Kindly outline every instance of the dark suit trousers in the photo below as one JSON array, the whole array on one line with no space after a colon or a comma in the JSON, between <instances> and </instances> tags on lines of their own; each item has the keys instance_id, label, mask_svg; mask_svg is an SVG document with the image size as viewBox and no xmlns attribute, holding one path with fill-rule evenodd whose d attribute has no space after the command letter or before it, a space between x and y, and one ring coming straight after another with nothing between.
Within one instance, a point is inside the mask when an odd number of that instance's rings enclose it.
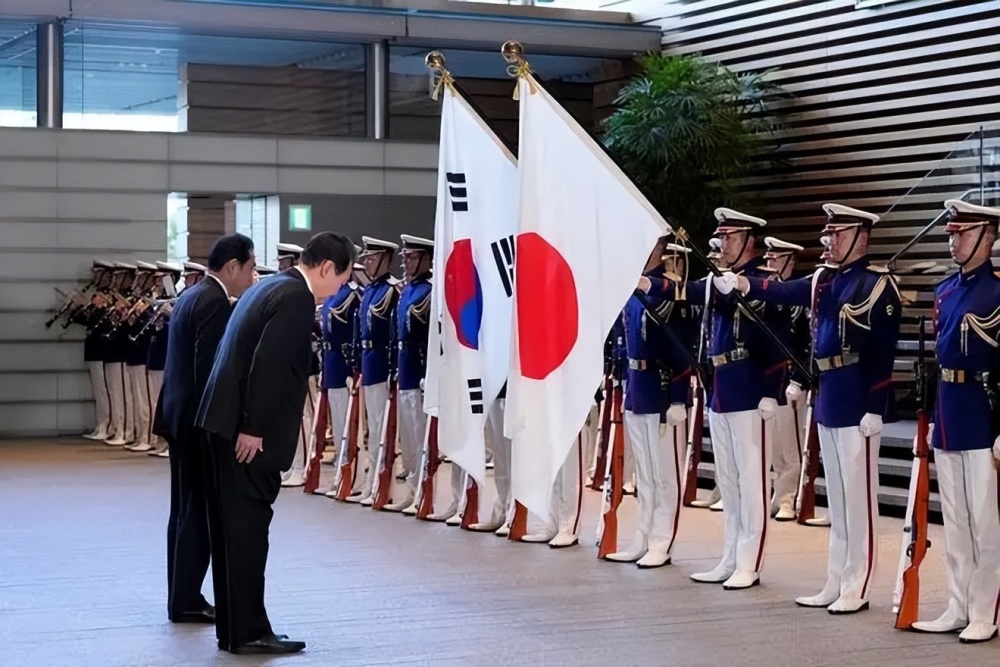
<instances>
[{"instance_id":1,"label":"dark suit trousers","mask_svg":"<svg viewBox=\"0 0 1000 667\"><path fill-rule=\"evenodd\" d=\"M215 483L209 497L212 538L213 572L216 596L216 627L220 648L227 650L271 635L272 631L264 605L265 573L269 542L269 528L273 515L272 506L280 490L281 479L280 472L255 464L236 463L233 442L211 435L210 463Z\"/></svg>"},{"instance_id":2,"label":"dark suit trousers","mask_svg":"<svg viewBox=\"0 0 1000 667\"><path fill-rule=\"evenodd\" d=\"M201 592L209 564L210 548L202 450L207 446L200 431L194 431L184 438L169 441L171 480L171 504L168 525L167 565L168 569L168 614L171 619L182 612L201 610L207 603Z\"/></svg>"}]
</instances>

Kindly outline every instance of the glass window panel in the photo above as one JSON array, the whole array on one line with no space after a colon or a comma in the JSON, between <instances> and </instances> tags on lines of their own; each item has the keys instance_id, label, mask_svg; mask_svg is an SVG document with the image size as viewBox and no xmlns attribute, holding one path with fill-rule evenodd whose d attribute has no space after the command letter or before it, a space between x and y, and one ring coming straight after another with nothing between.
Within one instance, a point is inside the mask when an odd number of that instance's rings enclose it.
<instances>
[{"instance_id":1,"label":"glass window panel","mask_svg":"<svg viewBox=\"0 0 1000 667\"><path fill-rule=\"evenodd\" d=\"M392 46L390 50L389 135L392 139L436 141L439 135L440 104L430 98L430 81L424 59L431 48ZM518 104L511 98L516 81L507 74L507 65L497 49L488 51L441 49L446 59L446 66L456 80L467 92L494 129L512 144L517 143ZM607 80L607 71L621 68L618 62L595 58L532 54L529 61L537 76L548 83L556 97L583 126L593 130L600 119L600 110L595 106L594 87L596 83Z\"/></svg>"},{"instance_id":2,"label":"glass window panel","mask_svg":"<svg viewBox=\"0 0 1000 667\"><path fill-rule=\"evenodd\" d=\"M334 136L365 136L364 46L310 41L268 39L248 36L199 34L177 30L69 21L66 27L66 82L64 127L150 131L191 131Z\"/></svg>"},{"instance_id":3,"label":"glass window panel","mask_svg":"<svg viewBox=\"0 0 1000 667\"><path fill-rule=\"evenodd\" d=\"M11 126L32 127L36 125L36 27L34 23L7 21L0 20L0 126Z\"/></svg>"}]
</instances>

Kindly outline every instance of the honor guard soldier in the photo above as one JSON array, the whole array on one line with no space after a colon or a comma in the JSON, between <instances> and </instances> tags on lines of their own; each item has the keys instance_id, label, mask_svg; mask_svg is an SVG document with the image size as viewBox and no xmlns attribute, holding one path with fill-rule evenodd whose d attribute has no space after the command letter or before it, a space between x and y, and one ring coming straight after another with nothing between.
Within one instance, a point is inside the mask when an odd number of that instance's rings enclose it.
<instances>
[{"instance_id":1,"label":"honor guard soldier","mask_svg":"<svg viewBox=\"0 0 1000 667\"><path fill-rule=\"evenodd\" d=\"M183 264L184 269L182 276L184 283L182 289L188 288L196 284L206 276L208 269L204 265L197 263L188 261Z\"/></svg>"},{"instance_id":2,"label":"honor guard soldier","mask_svg":"<svg viewBox=\"0 0 1000 667\"><path fill-rule=\"evenodd\" d=\"M156 308L146 326L150 331L150 337L147 368L150 402L150 414L155 415L161 389L166 360L169 331L169 316L178 293L177 288L183 269L181 265L170 262L157 261L156 266L163 275L164 289L164 299ZM168 450L167 441L159 435L152 434L150 440L151 449L149 456L159 456Z\"/></svg>"},{"instance_id":3,"label":"honor guard soldier","mask_svg":"<svg viewBox=\"0 0 1000 667\"><path fill-rule=\"evenodd\" d=\"M694 344L689 305L686 301L643 300L633 294L626 304L623 314L627 360L627 375L623 422L634 454L638 508L636 533L630 545L623 551L607 555L607 561L635 562L639 568L656 568L670 563L681 503L682 468L687 438L687 409L689 400L691 368L689 357L683 346ZM686 271L679 265L686 260L687 248L667 243L663 236L653 250L643 273L652 280L660 280L666 275L679 282ZM674 339L658 324L654 317L672 328ZM656 310L651 316L647 306Z\"/></svg>"},{"instance_id":4,"label":"honor guard soldier","mask_svg":"<svg viewBox=\"0 0 1000 667\"><path fill-rule=\"evenodd\" d=\"M145 328L145 313L150 307L151 300L159 297L161 286L155 283L162 275L156 265L138 260L136 284L133 292L135 300L127 319L122 325L129 343L129 356L126 366L131 393L126 399L131 403L135 430L134 443L124 448L136 452L146 452L151 450L151 419L149 387L147 368L151 332Z\"/></svg>"},{"instance_id":5,"label":"honor guard soldier","mask_svg":"<svg viewBox=\"0 0 1000 667\"><path fill-rule=\"evenodd\" d=\"M104 442L108 445L122 447L134 441L134 426L132 422L130 398L130 385L126 384L128 378L125 367L130 349L127 338L119 324L119 320L130 306L126 296L130 292L136 269L135 265L122 262L115 262L114 273L111 291L109 295L111 303L101 321L102 334L106 339L105 371L112 417L112 436Z\"/></svg>"},{"instance_id":6,"label":"honor guard soldier","mask_svg":"<svg viewBox=\"0 0 1000 667\"><path fill-rule=\"evenodd\" d=\"M351 388L357 376L354 345L357 334L358 320L357 316L363 294L361 286L353 279L341 287L338 292L325 300L321 308L322 346L322 371L321 376L322 390L326 392L329 406L330 428L335 447L340 448L347 420ZM316 493L336 497L336 488L317 488ZM365 270L361 264L355 264L355 273ZM360 479L356 479L357 487L351 491L360 491Z\"/></svg>"},{"instance_id":7,"label":"honor guard soldier","mask_svg":"<svg viewBox=\"0 0 1000 667\"><path fill-rule=\"evenodd\" d=\"M1000 606L1000 518L998 514L997 471L1000 467L1000 437L998 378L1000 371L1000 279L996 278L990 257L1000 221L1000 208L983 207L955 199L944 202L950 217L945 229L950 236L950 254L960 270L937 285L935 299L936 356L940 366L931 436L945 531L949 594L948 608L937 620L913 623L913 630L938 633L961 632L958 639L965 643L985 642L997 637Z\"/></svg>"},{"instance_id":8,"label":"honor guard soldier","mask_svg":"<svg viewBox=\"0 0 1000 667\"><path fill-rule=\"evenodd\" d=\"M424 412L421 386L426 372L431 298L431 272L434 244L432 240L404 234L400 238L402 242L401 258L404 274L404 283L400 294L396 316L396 339L398 343L397 365L399 438L406 489L404 497L386 506L387 511L401 511L411 506L415 498L417 485L420 481L420 462L427 418Z\"/></svg>"},{"instance_id":9,"label":"honor guard soldier","mask_svg":"<svg viewBox=\"0 0 1000 667\"><path fill-rule=\"evenodd\" d=\"M108 439L111 431L111 415L108 391L104 370L107 339L103 337L97 324L105 311L97 305L104 302L101 287L109 281L109 273L115 266L110 262L95 259L92 266L92 276L91 281L94 286L94 291L90 298L90 305L80 310L80 322L87 327L84 342L84 359L88 366L95 405L95 429L90 433L83 435L87 439L101 441Z\"/></svg>"},{"instance_id":10,"label":"honor guard soldier","mask_svg":"<svg viewBox=\"0 0 1000 667\"><path fill-rule=\"evenodd\" d=\"M399 246L391 242L364 236L361 261L371 282L365 289L359 311L359 343L361 350L361 380L368 427L367 448L359 451L358 470L367 469L362 490L349 496L348 501L370 505L377 472L376 458L389 396L390 354L396 354L391 345L395 335L392 328L399 297L397 282L390 273L394 255Z\"/></svg>"},{"instance_id":11,"label":"honor guard soldier","mask_svg":"<svg viewBox=\"0 0 1000 667\"><path fill-rule=\"evenodd\" d=\"M719 564L711 571L691 575L692 580L704 583L721 583L728 590L746 589L758 585L764 551L770 494L771 437L778 395L784 389L786 361L782 352L761 327L759 320L773 332L788 332L786 315L759 302L752 303L755 313L749 315L732 295L721 290L705 295L713 281L687 283L687 295L692 303L707 303L711 313L711 334L707 355L714 368L712 395L708 397L710 430L718 484L724 506L724 551ZM722 260L738 275L761 278L771 275L763 269L764 260L756 247L758 234L766 224L765 220L726 208L715 210ZM665 278L654 281L644 276L639 285L654 297L680 300L679 283Z\"/></svg>"},{"instance_id":12,"label":"honor guard soldier","mask_svg":"<svg viewBox=\"0 0 1000 667\"><path fill-rule=\"evenodd\" d=\"M848 614L866 610L876 563L878 539L878 456L883 420L890 406L892 372L900 325L901 301L894 278L885 270L868 264L869 236L879 216L838 204L824 204L827 221L823 234L829 236L828 257L838 268L833 271L820 267L816 275L786 282L728 275L716 280L720 290L736 287L751 298L793 306L812 307L813 354L819 374L816 417L827 490L831 530L827 580L820 594L796 599L796 604L807 607L823 607L833 614Z\"/></svg>"},{"instance_id":13,"label":"honor guard soldier","mask_svg":"<svg viewBox=\"0 0 1000 667\"><path fill-rule=\"evenodd\" d=\"M794 374L784 392L779 395L779 407L776 414L774 425L772 464L775 476L770 516L781 522L796 520L795 502L802 462L802 428L805 417L805 402L803 389L806 379ZM763 239L768 250L765 254L769 270L773 272L773 280L788 281L794 273L799 254L805 249L801 246L772 237ZM789 313L791 321L791 349L802 359L808 359L811 338L808 323L808 308L801 306L792 306Z\"/></svg>"},{"instance_id":14,"label":"honor guard soldier","mask_svg":"<svg viewBox=\"0 0 1000 667\"><path fill-rule=\"evenodd\" d=\"M302 247L291 243L277 243L277 250L278 272L280 272L297 265L303 249Z\"/></svg>"}]
</instances>

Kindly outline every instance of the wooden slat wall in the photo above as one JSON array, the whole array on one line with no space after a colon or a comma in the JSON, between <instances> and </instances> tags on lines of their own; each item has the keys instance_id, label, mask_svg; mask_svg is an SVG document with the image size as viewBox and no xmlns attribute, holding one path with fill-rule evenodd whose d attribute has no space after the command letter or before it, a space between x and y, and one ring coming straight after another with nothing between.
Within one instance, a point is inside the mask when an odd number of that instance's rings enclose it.
<instances>
[{"instance_id":1,"label":"wooden slat wall","mask_svg":"<svg viewBox=\"0 0 1000 667\"><path fill-rule=\"evenodd\" d=\"M943 201L979 186L980 152L978 138L960 144L949 159L941 160L969 134L983 125L987 187L1000 185L1000 0L903 0L875 8L855 9L855 0L697 0L681 2L634 0L615 7L633 12L638 20L663 27L663 51L676 54L700 53L739 72L776 68L773 79L796 97L787 105L790 114L780 153L789 166L761 165L745 186L759 197L755 212L766 217L782 237L818 248L817 231L824 221L820 206L830 200L884 215L873 240L875 257L886 259L943 209ZM928 314L933 285L942 275L901 277L906 296L915 300L907 315ZM932 234L898 265L904 271L917 260L931 259L950 267L945 234L939 231ZM905 380L906 355L914 346L904 343L897 369ZM909 325L903 335L912 339L915 330Z\"/></svg>"}]
</instances>

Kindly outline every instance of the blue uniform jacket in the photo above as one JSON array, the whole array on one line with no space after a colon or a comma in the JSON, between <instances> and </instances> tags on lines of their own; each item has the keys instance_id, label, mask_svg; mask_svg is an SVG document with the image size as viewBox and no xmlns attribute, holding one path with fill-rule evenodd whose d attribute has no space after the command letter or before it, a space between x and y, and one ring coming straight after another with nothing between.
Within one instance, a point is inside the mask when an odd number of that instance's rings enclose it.
<instances>
[{"instance_id":1,"label":"blue uniform jacket","mask_svg":"<svg viewBox=\"0 0 1000 667\"><path fill-rule=\"evenodd\" d=\"M761 399L767 397L777 400L784 388L787 362L780 348L772 342L765 332L742 311L734 294L723 295L712 289L710 305L711 321L709 357L735 352L739 348L744 348L749 355L744 359L714 366L712 393L707 399L712 411L719 413L741 412L757 409ZM779 336L788 337L790 329L787 311L751 301L751 305L765 324ZM763 279L771 274L763 269L763 257L755 257L733 272L751 279ZM651 296L675 300L677 283L667 279L652 280ZM709 280L686 283L687 298L693 304L704 304Z\"/></svg>"},{"instance_id":2,"label":"blue uniform jacket","mask_svg":"<svg viewBox=\"0 0 1000 667\"><path fill-rule=\"evenodd\" d=\"M901 309L900 297L892 277L870 266L867 258L862 258L835 270L823 269L817 282L816 303L812 307L814 359L825 359L844 354L858 354L858 362L820 373L816 412L817 423L829 428L845 428L859 425L864 414L871 413L885 417L889 412L892 389L891 382L896 346L899 336ZM791 306L811 307L813 275L792 281L784 282L751 278L748 297Z\"/></svg>"},{"instance_id":3,"label":"blue uniform jacket","mask_svg":"<svg viewBox=\"0 0 1000 667\"><path fill-rule=\"evenodd\" d=\"M390 354L394 354L394 333L391 326L399 295L390 275L386 274L374 281L366 287L362 298L359 313L360 321L359 334L361 351L362 377L362 385L369 386L386 382L389 376Z\"/></svg>"},{"instance_id":4,"label":"blue uniform jacket","mask_svg":"<svg viewBox=\"0 0 1000 667\"><path fill-rule=\"evenodd\" d=\"M623 311L623 317L627 375L624 408L637 414L663 414L672 403L689 404L691 363L684 350L650 317L641 301L634 294L628 301ZM697 333L691 326L692 321L690 305L685 301L676 302L646 297L650 304L676 335L689 347Z\"/></svg>"},{"instance_id":5,"label":"blue uniform jacket","mask_svg":"<svg viewBox=\"0 0 1000 667\"><path fill-rule=\"evenodd\" d=\"M977 373L997 373L1000 369L1000 350L996 347L1000 325L1000 280L994 275L991 262L987 262L965 275L957 273L943 280L936 289L935 308L936 355L942 369L964 370L968 376ZM990 449L997 434L991 432L991 406L983 383L974 379L962 383L944 382L939 379L934 420L933 447L946 450Z\"/></svg>"},{"instance_id":6,"label":"blue uniform jacket","mask_svg":"<svg viewBox=\"0 0 1000 667\"><path fill-rule=\"evenodd\" d=\"M147 361L147 369L153 371L161 371L165 369L169 334L169 320L165 320L161 325L161 329L156 329L154 324L148 331L152 331L150 338Z\"/></svg>"},{"instance_id":7,"label":"blue uniform jacket","mask_svg":"<svg viewBox=\"0 0 1000 667\"><path fill-rule=\"evenodd\" d=\"M398 304L397 318L398 364L398 390L418 389L425 374L427 349L429 334L429 322L431 299L431 290L430 273L425 273L413 277L402 289Z\"/></svg>"},{"instance_id":8,"label":"blue uniform jacket","mask_svg":"<svg viewBox=\"0 0 1000 667\"><path fill-rule=\"evenodd\" d=\"M322 334L322 389L339 389L347 386L347 379L353 372L354 353L352 347L354 341L356 317L364 291L357 284L350 282L343 285L337 293L327 298L322 305L320 315Z\"/></svg>"}]
</instances>

